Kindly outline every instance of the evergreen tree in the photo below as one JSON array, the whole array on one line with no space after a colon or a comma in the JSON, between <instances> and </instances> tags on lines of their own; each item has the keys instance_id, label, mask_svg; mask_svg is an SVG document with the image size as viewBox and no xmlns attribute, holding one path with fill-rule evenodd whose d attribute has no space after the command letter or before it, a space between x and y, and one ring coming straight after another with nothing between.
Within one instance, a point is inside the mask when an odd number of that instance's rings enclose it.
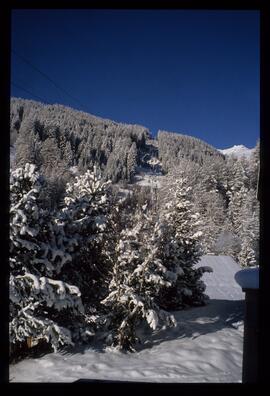
<instances>
[{"instance_id":1,"label":"evergreen tree","mask_svg":"<svg viewBox=\"0 0 270 396\"><path fill-rule=\"evenodd\" d=\"M242 242L240 252L238 256L239 262L242 267L250 266L254 266L258 264L257 260L256 253L254 246L254 242L253 237L254 237L253 233L249 232L250 233L246 233Z\"/></svg>"},{"instance_id":2,"label":"evergreen tree","mask_svg":"<svg viewBox=\"0 0 270 396\"><path fill-rule=\"evenodd\" d=\"M164 253L163 262L169 271L174 273L176 278L171 287L164 290L160 298L162 306L166 309L177 309L193 305L203 305L208 297L204 294L205 286L200 279L204 272L212 272L211 268L207 267L196 268L195 265L199 262L202 252L199 241L202 234L198 228L200 224L198 213L194 212L192 203L189 198L191 188L188 185L187 180L182 175L177 179L172 187L173 199L170 194L170 199L164 210L162 216L167 225L166 236L162 250Z\"/></svg>"},{"instance_id":3,"label":"evergreen tree","mask_svg":"<svg viewBox=\"0 0 270 396\"><path fill-rule=\"evenodd\" d=\"M257 190L258 186L259 167L260 165L260 141L258 138L258 140L255 147L253 152L252 153L250 160L249 170L250 186L253 190Z\"/></svg>"},{"instance_id":4,"label":"evergreen tree","mask_svg":"<svg viewBox=\"0 0 270 396\"><path fill-rule=\"evenodd\" d=\"M78 287L62 281L60 274L64 266L71 261L71 257L66 248L66 239L62 228L57 226L48 212L40 207L39 194L42 187L42 181L33 164L26 164L24 168L18 168L11 173L10 190L11 205L10 211L10 335L11 351L33 339L37 342L44 339L55 350L63 345L73 343L72 339L71 324L75 320L78 327L84 320L84 308L82 304Z\"/></svg>"},{"instance_id":5,"label":"evergreen tree","mask_svg":"<svg viewBox=\"0 0 270 396\"><path fill-rule=\"evenodd\" d=\"M239 159L230 159L231 171L231 177L228 186L228 195L229 199L228 212L228 217L231 223L233 233L240 239L241 243L239 248L233 252L233 257L243 265L253 265L258 259L259 223L259 205L256 196L256 190L253 188L256 183L258 165L255 161L247 162L247 159L243 158Z\"/></svg>"},{"instance_id":6,"label":"evergreen tree","mask_svg":"<svg viewBox=\"0 0 270 396\"><path fill-rule=\"evenodd\" d=\"M214 244L223 228L226 217L226 201L224 198L225 195L223 183L219 175L219 171L225 161L216 159L211 161L207 160L200 168L200 174L195 185L192 185L192 196L191 198L194 205L200 216L201 221L200 230L202 233L201 243L205 254L212 253Z\"/></svg>"},{"instance_id":7,"label":"evergreen tree","mask_svg":"<svg viewBox=\"0 0 270 396\"><path fill-rule=\"evenodd\" d=\"M200 229L202 233L201 242L203 249L205 254L213 253L215 242L222 231L224 227L226 216L224 205L224 201L221 196L216 190L213 190L201 195L200 202L204 201L205 208L200 214L201 221L201 225Z\"/></svg>"},{"instance_id":8,"label":"evergreen tree","mask_svg":"<svg viewBox=\"0 0 270 396\"><path fill-rule=\"evenodd\" d=\"M242 241L241 248L238 258L239 261L242 266L251 266L258 265L259 255L259 203L256 199L256 191L252 190L249 190L246 195L245 200L242 205L240 213L240 218L242 219L241 226L239 229L238 234Z\"/></svg>"},{"instance_id":9,"label":"evergreen tree","mask_svg":"<svg viewBox=\"0 0 270 396\"><path fill-rule=\"evenodd\" d=\"M136 144L137 143L133 142L128 153L127 160L127 164L128 180L132 182L134 180L135 170L136 172L137 158L137 149Z\"/></svg>"},{"instance_id":10,"label":"evergreen tree","mask_svg":"<svg viewBox=\"0 0 270 396\"><path fill-rule=\"evenodd\" d=\"M224 224L223 228L216 240L214 245L213 248L213 252L218 255L227 255L233 257L236 261L238 260L238 256L241 249L241 240L235 233L232 226L229 221L228 219Z\"/></svg>"},{"instance_id":11,"label":"evergreen tree","mask_svg":"<svg viewBox=\"0 0 270 396\"><path fill-rule=\"evenodd\" d=\"M161 288L170 286L174 275L167 270L158 256L159 247L162 231L160 223L155 221L153 217L149 217L145 214L141 213L137 213L133 220L133 226L129 228L122 230L119 241L116 246L116 259L112 269L111 280L109 287L109 294L102 302L107 308L109 312L106 319L107 333L107 343L114 345L118 348L133 351L139 338L136 332L140 323L144 320L152 329L156 329L160 323L164 323L168 325L175 325L174 317L159 307L158 302L158 298Z\"/></svg>"},{"instance_id":12,"label":"evergreen tree","mask_svg":"<svg viewBox=\"0 0 270 396\"><path fill-rule=\"evenodd\" d=\"M67 280L79 285L82 293L82 298L87 311L90 306L90 311L98 303L106 288L108 265L109 265L105 247L108 236L108 217L110 206L108 191L109 182L103 182L100 174L95 167L92 172L89 170L82 175L76 176L74 180L67 184L63 206L58 215L58 220L63 226L65 230L65 234L69 237L69 251L72 257L71 271L64 275Z\"/></svg>"},{"instance_id":13,"label":"evergreen tree","mask_svg":"<svg viewBox=\"0 0 270 396\"><path fill-rule=\"evenodd\" d=\"M19 134L15 145L16 151L16 155L14 163L14 167L19 167L23 166L27 163L33 163L39 168L42 162L41 149L40 143L37 137L32 130L27 130L23 127Z\"/></svg>"}]
</instances>

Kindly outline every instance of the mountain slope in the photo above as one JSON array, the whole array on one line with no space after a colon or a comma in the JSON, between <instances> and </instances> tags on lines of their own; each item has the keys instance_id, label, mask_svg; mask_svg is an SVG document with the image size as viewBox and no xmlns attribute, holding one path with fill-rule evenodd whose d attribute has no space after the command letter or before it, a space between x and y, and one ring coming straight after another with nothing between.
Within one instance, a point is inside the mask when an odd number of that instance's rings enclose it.
<instances>
[{"instance_id":1,"label":"mountain slope","mask_svg":"<svg viewBox=\"0 0 270 396\"><path fill-rule=\"evenodd\" d=\"M201 140L197 138L187 135L164 131L159 131L158 135L159 158L162 162L163 168L166 172L175 166L180 164L181 160L188 160L202 165L206 158L213 158L224 159L224 155L212 146Z\"/></svg>"},{"instance_id":2,"label":"mountain slope","mask_svg":"<svg viewBox=\"0 0 270 396\"><path fill-rule=\"evenodd\" d=\"M33 162L49 177L56 169L67 169L76 166L81 172L94 165L98 165L106 178L116 182L123 180L130 182L134 182L134 176L144 169L150 171L167 172L169 168L178 164L182 158L195 162L202 163L206 157L224 158L223 154L208 144L199 139L190 136L160 131L157 139L152 139L149 130L143 126L119 123L56 104L52 105L46 105L36 101L17 98L11 98L10 122L11 144L16 150L16 155L12 162L16 166L29 162ZM51 169L53 163L55 169Z\"/></svg>"},{"instance_id":3,"label":"mountain slope","mask_svg":"<svg viewBox=\"0 0 270 396\"><path fill-rule=\"evenodd\" d=\"M78 166L82 171L94 165L98 165L106 177L114 182L121 180L131 180L137 163L138 155L138 150L144 147L145 141L149 136L149 130L143 126L118 123L82 112L60 105L45 105L41 103L24 99L12 98L10 119L11 131L11 143L16 149L16 164L20 165L26 162L33 162L43 169L54 162L54 166L68 168L72 166Z\"/></svg>"},{"instance_id":4,"label":"mountain slope","mask_svg":"<svg viewBox=\"0 0 270 396\"><path fill-rule=\"evenodd\" d=\"M250 156L253 150L242 145L233 147L229 149L219 150L199 139L191 136L159 130L157 139L152 138L148 129L143 126L120 123L99 117L58 104L46 105L36 101L17 98L11 98L10 127L12 151L12 158L11 165L20 166L28 161L36 164L40 171L48 177L54 176L57 171L60 175L75 167L80 173L96 164L101 170L105 178L113 182L124 181L131 183L140 179L145 173L150 174L154 173L162 174L179 165L183 159L201 165L206 161L214 159L223 162L229 155L240 156Z\"/></svg>"}]
</instances>

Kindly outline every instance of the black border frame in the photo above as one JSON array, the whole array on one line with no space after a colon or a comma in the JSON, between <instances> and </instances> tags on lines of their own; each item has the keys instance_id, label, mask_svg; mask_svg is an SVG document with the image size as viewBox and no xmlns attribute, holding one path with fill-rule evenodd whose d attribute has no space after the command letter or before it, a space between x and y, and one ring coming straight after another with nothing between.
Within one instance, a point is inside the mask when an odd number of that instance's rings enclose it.
<instances>
[{"instance_id":1,"label":"black border frame","mask_svg":"<svg viewBox=\"0 0 270 396\"><path fill-rule=\"evenodd\" d=\"M254 1L250 0L205 1L193 0L167 1L162 4L155 2L155 8L143 1L129 2L122 5L116 2L98 1L89 2L78 0L72 4L62 3L56 0L53 2L40 0L36 2L11 0L6 6L1 5L0 16L0 27L1 59L0 66L1 96L0 119L2 144L0 146L0 166L2 187L0 197L0 215L1 223L0 231L1 253L0 302L1 323L0 344L0 383L8 385L9 391L17 391L18 387L28 392L32 390L39 392L43 390L47 393L50 389L61 390L73 390L76 385L82 390L88 384L88 390L102 389L106 391L139 391L143 390L163 393L167 391L186 392L201 392L206 394L219 392L224 390L226 393L232 390L247 392L248 390L255 391L259 385L268 384L269 380L268 367L270 329L267 318L267 314L270 310L270 300L267 295L270 277L269 271L270 265L269 213L270 205L270 177L269 173L270 141L269 109L270 97L270 64L269 60L270 46L270 17L269 2L265 0ZM184 9L207 10L256 10L260 11L260 104L260 139L261 143L260 154L261 163L260 170L259 197L261 206L260 215L260 276L259 303L259 380L257 384L195 383L191 384L181 383L143 383L85 382L68 384L42 383L9 383L8 354L8 306L9 302L8 293L8 279L9 275L8 264L9 240L9 145L10 81L11 19L12 9L67 9L95 8L120 9Z\"/></svg>"}]
</instances>

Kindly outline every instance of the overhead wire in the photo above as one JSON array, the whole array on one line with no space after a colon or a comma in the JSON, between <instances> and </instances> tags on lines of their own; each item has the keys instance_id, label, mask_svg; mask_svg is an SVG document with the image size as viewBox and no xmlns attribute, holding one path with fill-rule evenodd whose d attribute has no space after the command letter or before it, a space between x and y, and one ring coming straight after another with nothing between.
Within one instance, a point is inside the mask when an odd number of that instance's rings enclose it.
<instances>
[{"instance_id":1,"label":"overhead wire","mask_svg":"<svg viewBox=\"0 0 270 396\"><path fill-rule=\"evenodd\" d=\"M12 81L11 80L11 84L17 88L23 91L24 91L32 96L33 96L38 99L42 101L43 103L44 101L44 99L37 95L33 93L27 89L16 83Z\"/></svg>"},{"instance_id":2,"label":"overhead wire","mask_svg":"<svg viewBox=\"0 0 270 396\"><path fill-rule=\"evenodd\" d=\"M86 108L85 107L78 99L73 96L62 87L58 85L55 81L44 72L34 65L33 64L33 63L23 56L17 53L17 51L13 50L10 51L25 63L31 67L32 67L32 69L36 71L53 84L57 89L61 91L75 102L81 106L82 108Z\"/></svg>"}]
</instances>

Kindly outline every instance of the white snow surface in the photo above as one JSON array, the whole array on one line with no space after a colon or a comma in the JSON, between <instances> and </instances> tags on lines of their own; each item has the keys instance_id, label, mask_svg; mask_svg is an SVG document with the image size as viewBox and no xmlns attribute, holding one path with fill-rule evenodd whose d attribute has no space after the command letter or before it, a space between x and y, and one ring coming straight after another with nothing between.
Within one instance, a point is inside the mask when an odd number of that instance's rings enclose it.
<instances>
[{"instance_id":1,"label":"white snow surface","mask_svg":"<svg viewBox=\"0 0 270 396\"><path fill-rule=\"evenodd\" d=\"M232 156L239 158L243 156L249 158L254 150L255 149L250 149L243 145L234 145L233 147L225 149L221 149L217 150L219 151L225 155Z\"/></svg>"},{"instance_id":2,"label":"white snow surface","mask_svg":"<svg viewBox=\"0 0 270 396\"><path fill-rule=\"evenodd\" d=\"M139 172L135 175L135 184L141 186L156 188L160 188L162 180L164 177L161 172L144 167L138 167L137 171ZM159 162L156 162L160 164L160 161L156 160ZM155 163L154 159L152 162ZM148 162L151 163L151 160Z\"/></svg>"},{"instance_id":3,"label":"white snow surface","mask_svg":"<svg viewBox=\"0 0 270 396\"><path fill-rule=\"evenodd\" d=\"M206 289L205 293L212 299L237 300L244 299L245 295L242 291L242 289L238 283L236 282L234 277L237 272L241 270L240 265L235 262L230 256L224 256L204 255L201 259L198 266L209 266L213 269L213 273L203 273L202 279L206 285Z\"/></svg>"},{"instance_id":4,"label":"white snow surface","mask_svg":"<svg viewBox=\"0 0 270 396\"><path fill-rule=\"evenodd\" d=\"M141 329L142 343L136 353L124 353L108 348L104 351L98 343L85 348L79 347L61 352L48 354L38 358L29 358L10 366L10 382L71 382L81 379L117 380L124 381L190 383L230 383L241 382L242 370L244 295L241 288L234 279L235 273L241 269L230 256L203 256L199 265L213 267L213 273L204 273L203 279L207 286L206 291L210 298L206 306L193 308L174 312L178 327L167 329L158 329L152 332L146 328Z\"/></svg>"},{"instance_id":5,"label":"white snow surface","mask_svg":"<svg viewBox=\"0 0 270 396\"><path fill-rule=\"evenodd\" d=\"M143 176L135 176L135 184L141 186L156 188L160 188L161 184L161 180L165 177L162 175L157 175L154 173L148 173L150 174L146 174Z\"/></svg>"}]
</instances>

